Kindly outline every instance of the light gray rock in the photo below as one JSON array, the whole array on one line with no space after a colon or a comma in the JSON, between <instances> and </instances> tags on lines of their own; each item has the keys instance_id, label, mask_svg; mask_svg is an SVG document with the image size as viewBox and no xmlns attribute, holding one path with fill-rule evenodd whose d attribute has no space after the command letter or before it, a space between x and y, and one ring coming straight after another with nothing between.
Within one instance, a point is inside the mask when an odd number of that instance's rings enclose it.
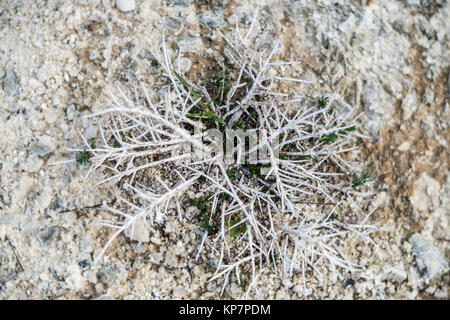
<instances>
[{"instance_id":1,"label":"light gray rock","mask_svg":"<svg viewBox=\"0 0 450 320\"><path fill-rule=\"evenodd\" d=\"M169 3L173 5L187 7L185 6L189 6L193 1L194 0L169 0Z\"/></svg>"},{"instance_id":2,"label":"light gray rock","mask_svg":"<svg viewBox=\"0 0 450 320\"><path fill-rule=\"evenodd\" d=\"M225 26L225 22L222 18L223 14L223 12L219 11L211 10L213 11L203 11L198 14L198 16L199 20L209 28L212 29L221 28Z\"/></svg>"},{"instance_id":3,"label":"light gray rock","mask_svg":"<svg viewBox=\"0 0 450 320\"><path fill-rule=\"evenodd\" d=\"M30 151L33 155L42 157L45 156L50 153L55 149L55 146L52 138L46 135L44 135L35 140L30 143Z\"/></svg>"},{"instance_id":4,"label":"light gray rock","mask_svg":"<svg viewBox=\"0 0 450 320\"><path fill-rule=\"evenodd\" d=\"M210 281L209 283L208 281L206 288L209 292L213 292L217 289L217 285L216 281Z\"/></svg>"},{"instance_id":5,"label":"light gray rock","mask_svg":"<svg viewBox=\"0 0 450 320\"><path fill-rule=\"evenodd\" d=\"M87 139L92 139L96 137L97 133L97 127L92 125L90 125L85 131L84 137Z\"/></svg>"},{"instance_id":6,"label":"light gray rock","mask_svg":"<svg viewBox=\"0 0 450 320\"><path fill-rule=\"evenodd\" d=\"M125 236L131 239L132 240L140 242L149 242L150 240L150 235L149 230L146 225L144 221L141 220L143 219L139 219L134 225L134 229L132 228L128 228L125 232Z\"/></svg>"},{"instance_id":7,"label":"light gray rock","mask_svg":"<svg viewBox=\"0 0 450 320\"><path fill-rule=\"evenodd\" d=\"M178 18L174 17L167 16L163 18L164 24L164 25L173 30L176 31L180 29L182 24L182 20Z\"/></svg>"},{"instance_id":8,"label":"light gray rock","mask_svg":"<svg viewBox=\"0 0 450 320\"><path fill-rule=\"evenodd\" d=\"M174 232L174 228L172 223L170 222L168 222L165 227L164 232L168 233L172 233Z\"/></svg>"},{"instance_id":9,"label":"light gray rock","mask_svg":"<svg viewBox=\"0 0 450 320\"><path fill-rule=\"evenodd\" d=\"M119 10L123 12L129 12L134 10L136 6L135 1L136 0L116 0L116 5Z\"/></svg>"},{"instance_id":10,"label":"light gray rock","mask_svg":"<svg viewBox=\"0 0 450 320\"><path fill-rule=\"evenodd\" d=\"M197 207L195 206L188 206L190 207L186 208L185 216L187 220L191 220L199 211Z\"/></svg>"},{"instance_id":11,"label":"light gray rock","mask_svg":"<svg viewBox=\"0 0 450 320\"><path fill-rule=\"evenodd\" d=\"M13 96L17 95L19 93L19 89L20 89L16 75L14 71L10 70L6 75L4 79L3 80L3 89L8 95Z\"/></svg>"},{"instance_id":12,"label":"light gray rock","mask_svg":"<svg viewBox=\"0 0 450 320\"><path fill-rule=\"evenodd\" d=\"M106 266L99 272L100 278L100 279L103 283L109 287L110 286L114 284L120 279L124 272L120 267L114 266L108 265L110 266Z\"/></svg>"},{"instance_id":13,"label":"light gray rock","mask_svg":"<svg viewBox=\"0 0 450 320\"><path fill-rule=\"evenodd\" d=\"M407 279L407 274L405 270L404 264L401 262L397 263L383 266L381 270L381 279L383 280L387 280L395 282L402 282Z\"/></svg>"},{"instance_id":14,"label":"light gray rock","mask_svg":"<svg viewBox=\"0 0 450 320\"><path fill-rule=\"evenodd\" d=\"M415 233L410 239L412 245L412 249L415 255L418 266L420 271L425 271L427 275L431 280L437 278L445 272L447 268L448 264L446 260L442 256L438 248L429 243L426 239L419 234Z\"/></svg>"},{"instance_id":15,"label":"light gray rock","mask_svg":"<svg viewBox=\"0 0 450 320\"><path fill-rule=\"evenodd\" d=\"M180 298L185 297L188 293L186 289L182 287L178 286L173 289L173 294L176 298Z\"/></svg>"},{"instance_id":16,"label":"light gray rock","mask_svg":"<svg viewBox=\"0 0 450 320\"><path fill-rule=\"evenodd\" d=\"M190 52L194 53L200 51L203 47L202 41L200 37L197 37L193 35L187 34L178 38L177 43L178 46L181 52Z\"/></svg>"},{"instance_id":17,"label":"light gray rock","mask_svg":"<svg viewBox=\"0 0 450 320\"><path fill-rule=\"evenodd\" d=\"M57 229L54 225L43 230L38 234L38 238L41 243L42 244L46 244L53 236Z\"/></svg>"}]
</instances>

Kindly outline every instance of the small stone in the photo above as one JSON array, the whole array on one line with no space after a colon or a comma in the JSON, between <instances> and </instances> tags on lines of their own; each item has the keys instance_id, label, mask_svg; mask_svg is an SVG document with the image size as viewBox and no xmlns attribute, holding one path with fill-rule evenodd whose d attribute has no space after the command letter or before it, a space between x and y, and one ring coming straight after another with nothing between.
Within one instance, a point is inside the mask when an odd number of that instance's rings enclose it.
<instances>
[{"instance_id":1,"label":"small stone","mask_svg":"<svg viewBox=\"0 0 450 320\"><path fill-rule=\"evenodd\" d=\"M389 280L395 282L401 282L407 279L407 274L405 270L405 268L402 262L399 262L399 263L391 265L387 265L383 266L382 270L381 279L384 280Z\"/></svg>"},{"instance_id":2,"label":"small stone","mask_svg":"<svg viewBox=\"0 0 450 320\"><path fill-rule=\"evenodd\" d=\"M83 287L85 280L82 275L80 267L77 265L72 265L68 267L67 271L68 275L66 278L66 282L72 290L79 290Z\"/></svg>"},{"instance_id":3,"label":"small stone","mask_svg":"<svg viewBox=\"0 0 450 320\"><path fill-rule=\"evenodd\" d=\"M198 37L197 37L193 35L187 34L182 36L177 39L177 45L181 52L193 53L198 52L203 48L202 38Z\"/></svg>"},{"instance_id":4,"label":"small stone","mask_svg":"<svg viewBox=\"0 0 450 320\"><path fill-rule=\"evenodd\" d=\"M135 222L134 229L134 231L132 227L128 228L125 232L125 236L129 238L134 241L143 242L149 242L150 238L149 231L142 219L139 219L139 220Z\"/></svg>"},{"instance_id":5,"label":"small stone","mask_svg":"<svg viewBox=\"0 0 450 320\"><path fill-rule=\"evenodd\" d=\"M96 283L94 287L97 293L98 292L100 293L104 291L104 287L102 283L97 283L97 285Z\"/></svg>"},{"instance_id":6,"label":"small stone","mask_svg":"<svg viewBox=\"0 0 450 320\"><path fill-rule=\"evenodd\" d=\"M96 50L94 50L90 52L89 57L90 60L93 61L99 58L100 56L99 52Z\"/></svg>"},{"instance_id":7,"label":"small stone","mask_svg":"<svg viewBox=\"0 0 450 320\"><path fill-rule=\"evenodd\" d=\"M151 242L157 245L161 245L162 243L159 237L152 236L150 240L151 240Z\"/></svg>"},{"instance_id":8,"label":"small stone","mask_svg":"<svg viewBox=\"0 0 450 320\"><path fill-rule=\"evenodd\" d=\"M45 110L44 115L45 120L48 124L52 124L56 122L57 118L57 113L54 109L50 108Z\"/></svg>"},{"instance_id":9,"label":"small stone","mask_svg":"<svg viewBox=\"0 0 450 320\"><path fill-rule=\"evenodd\" d=\"M173 288L173 295L178 298L181 298L186 296L187 295L187 291L183 288L178 286L177 287L176 286L174 290Z\"/></svg>"},{"instance_id":10,"label":"small stone","mask_svg":"<svg viewBox=\"0 0 450 320\"><path fill-rule=\"evenodd\" d=\"M217 285L216 281L211 281L209 282L208 282L206 287L207 291L212 292L213 292L217 289Z\"/></svg>"},{"instance_id":11,"label":"small stone","mask_svg":"<svg viewBox=\"0 0 450 320\"><path fill-rule=\"evenodd\" d=\"M46 135L43 135L36 140L31 142L30 145L30 150L33 155L40 156L44 156L52 152L55 148L55 146L52 138Z\"/></svg>"},{"instance_id":12,"label":"small stone","mask_svg":"<svg viewBox=\"0 0 450 320\"><path fill-rule=\"evenodd\" d=\"M121 269L115 266L106 266L100 271L99 276L100 274L100 279L103 283L109 287L110 286L117 282L122 276L123 275Z\"/></svg>"},{"instance_id":13,"label":"small stone","mask_svg":"<svg viewBox=\"0 0 450 320\"><path fill-rule=\"evenodd\" d=\"M136 5L135 4L135 0L116 0L116 5L119 10L123 12L128 12L134 10Z\"/></svg>"},{"instance_id":14,"label":"small stone","mask_svg":"<svg viewBox=\"0 0 450 320\"><path fill-rule=\"evenodd\" d=\"M6 74L6 76L3 81L3 89L8 95L13 96L18 94L19 92L19 86L15 72L12 70Z\"/></svg>"},{"instance_id":15,"label":"small stone","mask_svg":"<svg viewBox=\"0 0 450 320\"><path fill-rule=\"evenodd\" d=\"M438 207L439 203L439 198L440 186L439 182L434 179L430 177L425 173L422 173L418 179L414 183L412 193L410 197L410 201L414 208L420 212L428 212L430 208L432 210Z\"/></svg>"},{"instance_id":16,"label":"small stone","mask_svg":"<svg viewBox=\"0 0 450 320\"><path fill-rule=\"evenodd\" d=\"M426 239L419 234L415 233L410 239L412 245L412 249L415 255L418 266L420 271L426 271L426 274L432 279L437 278L446 271L447 267L447 262L442 256L438 248L429 243Z\"/></svg>"},{"instance_id":17,"label":"small stone","mask_svg":"<svg viewBox=\"0 0 450 320\"><path fill-rule=\"evenodd\" d=\"M54 234L56 230L56 226L52 226L45 229L38 234L38 238L41 243L41 244L45 244L51 239Z\"/></svg>"},{"instance_id":18,"label":"small stone","mask_svg":"<svg viewBox=\"0 0 450 320\"><path fill-rule=\"evenodd\" d=\"M198 15L200 21L210 29L222 28L226 25L225 21L222 19L223 13L220 11L200 11Z\"/></svg>"},{"instance_id":19,"label":"small stone","mask_svg":"<svg viewBox=\"0 0 450 320\"><path fill-rule=\"evenodd\" d=\"M448 289L445 287L441 289L437 289L434 293L434 297L438 299L448 299Z\"/></svg>"},{"instance_id":20,"label":"small stone","mask_svg":"<svg viewBox=\"0 0 450 320\"><path fill-rule=\"evenodd\" d=\"M199 211L197 207L195 206L189 206L186 210L185 215L187 220L191 220L198 212Z\"/></svg>"},{"instance_id":21,"label":"small stone","mask_svg":"<svg viewBox=\"0 0 450 320\"><path fill-rule=\"evenodd\" d=\"M81 268L86 268L86 267L90 266L90 264L88 260L86 259L79 261L78 264Z\"/></svg>"},{"instance_id":22,"label":"small stone","mask_svg":"<svg viewBox=\"0 0 450 320\"><path fill-rule=\"evenodd\" d=\"M351 286L355 285L355 281L352 279L350 278L346 280L343 285L345 286L343 287L346 287L350 285Z\"/></svg>"},{"instance_id":23,"label":"small stone","mask_svg":"<svg viewBox=\"0 0 450 320\"><path fill-rule=\"evenodd\" d=\"M182 73L186 73L191 69L192 65L192 63L190 59L184 57L180 59L180 70Z\"/></svg>"},{"instance_id":24,"label":"small stone","mask_svg":"<svg viewBox=\"0 0 450 320\"><path fill-rule=\"evenodd\" d=\"M182 6L186 7L186 6L190 5L193 0L169 0L171 4L178 6Z\"/></svg>"},{"instance_id":25,"label":"small stone","mask_svg":"<svg viewBox=\"0 0 450 320\"><path fill-rule=\"evenodd\" d=\"M87 139L92 139L96 137L97 133L97 127L92 125L91 125L85 130L84 135L84 137Z\"/></svg>"},{"instance_id":26,"label":"small stone","mask_svg":"<svg viewBox=\"0 0 450 320\"><path fill-rule=\"evenodd\" d=\"M168 222L165 227L164 232L167 233L172 233L174 232L174 228L171 222Z\"/></svg>"},{"instance_id":27,"label":"small stone","mask_svg":"<svg viewBox=\"0 0 450 320\"><path fill-rule=\"evenodd\" d=\"M183 21L181 19L168 16L166 16L163 21L164 25L169 28L175 31L179 30L181 28L182 24Z\"/></svg>"}]
</instances>

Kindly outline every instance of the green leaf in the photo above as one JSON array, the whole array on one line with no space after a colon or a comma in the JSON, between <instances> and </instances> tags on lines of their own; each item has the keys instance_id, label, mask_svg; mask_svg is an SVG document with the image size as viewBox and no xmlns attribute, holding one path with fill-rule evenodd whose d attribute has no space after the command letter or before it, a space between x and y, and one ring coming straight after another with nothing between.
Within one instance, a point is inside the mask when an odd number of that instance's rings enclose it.
<instances>
[{"instance_id":1,"label":"green leaf","mask_svg":"<svg viewBox=\"0 0 450 320\"><path fill-rule=\"evenodd\" d=\"M328 105L329 98L327 97L321 97L318 101L318 107L321 108L326 107L327 103Z\"/></svg>"},{"instance_id":2,"label":"green leaf","mask_svg":"<svg viewBox=\"0 0 450 320\"><path fill-rule=\"evenodd\" d=\"M188 82L181 77L178 73L175 73L176 76L179 81L184 85L186 89L187 89L191 88L190 93L195 99L196 100L200 99L200 97L198 93L192 88L191 87ZM201 100L198 102L200 106L202 106L205 110L206 108Z\"/></svg>"},{"instance_id":3,"label":"green leaf","mask_svg":"<svg viewBox=\"0 0 450 320\"><path fill-rule=\"evenodd\" d=\"M337 135L335 133L331 133L331 134L324 135L321 137L322 141L323 141L327 143L335 142L337 138Z\"/></svg>"},{"instance_id":4,"label":"green leaf","mask_svg":"<svg viewBox=\"0 0 450 320\"><path fill-rule=\"evenodd\" d=\"M360 177L353 180L352 183L352 188L356 188L363 185L368 179L369 177L363 170Z\"/></svg>"},{"instance_id":5,"label":"green leaf","mask_svg":"<svg viewBox=\"0 0 450 320\"><path fill-rule=\"evenodd\" d=\"M215 114L213 114L215 113L211 111L207 111L206 114L207 115L212 118L217 122L220 124L223 124L223 122L221 118L220 118Z\"/></svg>"},{"instance_id":6,"label":"green leaf","mask_svg":"<svg viewBox=\"0 0 450 320\"><path fill-rule=\"evenodd\" d=\"M229 169L227 170L226 171L227 174L230 179L236 179L236 174L235 170Z\"/></svg>"},{"instance_id":7,"label":"green leaf","mask_svg":"<svg viewBox=\"0 0 450 320\"><path fill-rule=\"evenodd\" d=\"M91 153L85 150L81 152L79 152L76 156L76 162L81 165L87 164L89 162L91 155Z\"/></svg>"}]
</instances>

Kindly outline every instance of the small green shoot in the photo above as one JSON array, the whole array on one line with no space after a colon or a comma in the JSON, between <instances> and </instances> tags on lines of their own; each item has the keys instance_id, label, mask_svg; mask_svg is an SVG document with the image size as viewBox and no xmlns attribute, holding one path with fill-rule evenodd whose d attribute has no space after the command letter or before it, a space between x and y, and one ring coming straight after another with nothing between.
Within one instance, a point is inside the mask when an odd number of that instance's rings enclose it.
<instances>
[{"instance_id":1,"label":"small green shoot","mask_svg":"<svg viewBox=\"0 0 450 320\"><path fill-rule=\"evenodd\" d=\"M321 137L322 141L326 142L327 143L331 143L336 141L337 137L338 136L334 133L330 133L332 134L328 134L324 135Z\"/></svg>"},{"instance_id":2,"label":"small green shoot","mask_svg":"<svg viewBox=\"0 0 450 320\"><path fill-rule=\"evenodd\" d=\"M278 257L275 253L272 252L270 255L270 258L275 265L278 265L279 258Z\"/></svg>"},{"instance_id":3,"label":"small green shoot","mask_svg":"<svg viewBox=\"0 0 450 320\"><path fill-rule=\"evenodd\" d=\"M223 125L223 122L213 111L209 110L209 106L220 97L221 89L222 88L219 88L217 93L213 100L209 101L205 106L204 104L198 93L192 88L191 87L188 82L184 79L177 73L175 73L176 76L179 81L183 84L186 89L190 89L190 93L196 101L197 100L198 100L198 104L203 108L203 110L201 114L194 113L187 116L192 117L199 117L197 126L196 130L199 134L200 132L200 125L205 115L211 118L218 123L222 125Z\"/></svg>"},{"instance_id":4,"label":"small green shoot","mask_svg":"<svg viewBox=\"0 0 450 320\"><path fill-rule=\"evenodd\" d=\"M261 178L261 173L260 169L261 165L255 164L250 164L249 166L249 170L250 174L255 176L259 178Z\"/></svg>"},{"instance_id":5,"label":"small green shoot","mask_svg":"<svg viewBox=\"0 0 450 320\"><path fill-rule=\"evenodd\" d=\"M329 216L329 221L334 221L338 220L339 217L335 214L331 214L330 218Z\"/></svg>"},{"instance_id":6,"label":"small green shoot","mask_svg":"<svg viewBox=\"0 0 450 320\"><path fill-rule=\"evenodd\" d=\"M203 218L201 222L198 223L198 226L200 226L204 228L206 232L210 235L213 234L216 228L210 224L209 217L207 214L203 214Z\"/></svg>"},{"instance_id":7,"label":"small green shoot","mask_svg":"<svg viewBox=\"0 0 450 320\"><path fill-rule=\"evenodd\" d=\"M230 169L226 170L227 175L230 179L235 180L236 178L236 171L233 169Z\"/></svg>"},{"instance_id":8,"label":"small green shoot","mask_svg":"<svg viewBox=\"0 0 450 320\"><path fill-rule=\"evenodd\" d=\"M76 162L81 165L84 165L89 163L90 161L91 153L89 151L83 150L85 151L79 152L76 156Z\"/></svg>"},{"instance_id":9,"label":"small green shoot","mask_svg":"<svg viewBox=\"0 0 450 320\"><path fill-rule=\"evenodd\" d=\"M354 188L354 189L360 186L361 186L368 180L369 176L363 170L360 177L353 180L352 183L352 188Z\"/></svg>"},{"instance_id":10,"label":"small green shoot","mask_svg":"<svg viewBox=\"0 0 450 320\"><path fill-rule=\"evenodd\" d=\"M231 196L230 195L226 193L222 193L219 199L223 201L231 199Z\"/></svg>"},{"instance_id":11,"label":"small green shoot","mask_svg":"<svg viewBox=\"0 0 450 320\"><path fill-rule=\"evenodd\" d=\"M204 196L206 197L201 197L194 199L191 200L192 205L195 205L199 209L201 213L204 213L209 212L210 208L209 204L208 203L210 199L208 198L210 197Z\"/></svg>"},{"instance_id":12,"label":"small green shoot","mask_svg":"<svg viewBox=\"0 0 450 320\"><path fill-rule=\"evenodd\" d=\"M323 97L319 98L318 102L318 106L319 108L323 108L326 107L329 101L329 98L327 97Z\"/></svg>"},{"instance_id":13,"label":"small green shoot","mask_svg":"<svg viewBox=\"0 0 450 320\"><path fill-rule=\"evenodd\" d=\"M243 129L244 129L244 124L241 122L234 122L232 127L233 127L234 130Z\"/></svg>"},{"instance_id":14,"label":"small green shoot","mask_svg":"<svg viewBox=\"0 0 450 320\"><path fill-rule=\"evenodd\" d=\"M121 145L117 139L114 139L113 143L113 147L115 148L119 148Z\"/></svg>"},{"instance_id":15,"label":"small green shoot","mask_svg":"<svg viewBox=\"0 0 450 320\"><path fill-rule=\"evenodd\" d=\"M247 227L245 225L235 226L242 220L238 217L237 216L236 220L229 220L225 222L226 227L228 228L232 228L230 232L230 237L234 237L238 232L244 233L247 231ZM236 227L233 227L234 226Z\"/></svg>"}]
</instances>

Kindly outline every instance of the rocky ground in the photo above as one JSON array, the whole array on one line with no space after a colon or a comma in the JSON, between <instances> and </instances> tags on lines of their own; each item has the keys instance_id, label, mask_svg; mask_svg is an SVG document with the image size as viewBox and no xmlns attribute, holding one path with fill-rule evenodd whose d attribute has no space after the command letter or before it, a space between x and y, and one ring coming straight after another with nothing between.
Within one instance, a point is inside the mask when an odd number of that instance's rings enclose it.
<instances>
[{"instance_id":1,"label":"rocky ground","mask_svg":"<svg viewBox=\"0 0 450 320\"><path fill-rule=\"evenodd\" d=\"M369 207L378 209L372 219L383 226L375 236L378 248L354 244L352 256L363 268L362 273L343 275L336 281L310 278L306 292L301 283L301 275L278 277L267 273L262 298L293 299L448 299L450 184L448 140L449 134L449 64L450 4L446 1L409 0L405 1L373 0L326 1L261 1L129 0L83 0L77 1L0 1L0 273L0 299L93 299L103 297L119 299L186 298L196 299L220 298L221 283L206 282L214 270L209 259L194 260L199 239L187 231L174 215L166 225L143 242L132 241L124 235L116 240L101 263L94 265L93 260L112 232L98 223L101 212L94 207L115 198L118 191L114 187L96 186L92 178L84 179L88 169L75 163L55 166L49 164L75 157L66 149L80 144L79 132L95 139L97 128L81 117L103 107L104 94L110 87L141 82L148 86L157 85L161 74L149 50L161 41L163 31L174 49L182 52L182 67L191 80L203 79L214 63L222 57L223 41L215 30L232 28L238 18L243 30L249 27L257 5L260 42L271 44L278 38L282 43L281 60L302 62L288 71L290 75L314 80L314 85L304 88L305 94L316 96L331 93L363 112L364 131L377 139L366 141L362 148L363 165L372 177L371 185L377 192ZM233 281L221 298L240 298L242 288Z\"/></svg>"}]
</instances>

